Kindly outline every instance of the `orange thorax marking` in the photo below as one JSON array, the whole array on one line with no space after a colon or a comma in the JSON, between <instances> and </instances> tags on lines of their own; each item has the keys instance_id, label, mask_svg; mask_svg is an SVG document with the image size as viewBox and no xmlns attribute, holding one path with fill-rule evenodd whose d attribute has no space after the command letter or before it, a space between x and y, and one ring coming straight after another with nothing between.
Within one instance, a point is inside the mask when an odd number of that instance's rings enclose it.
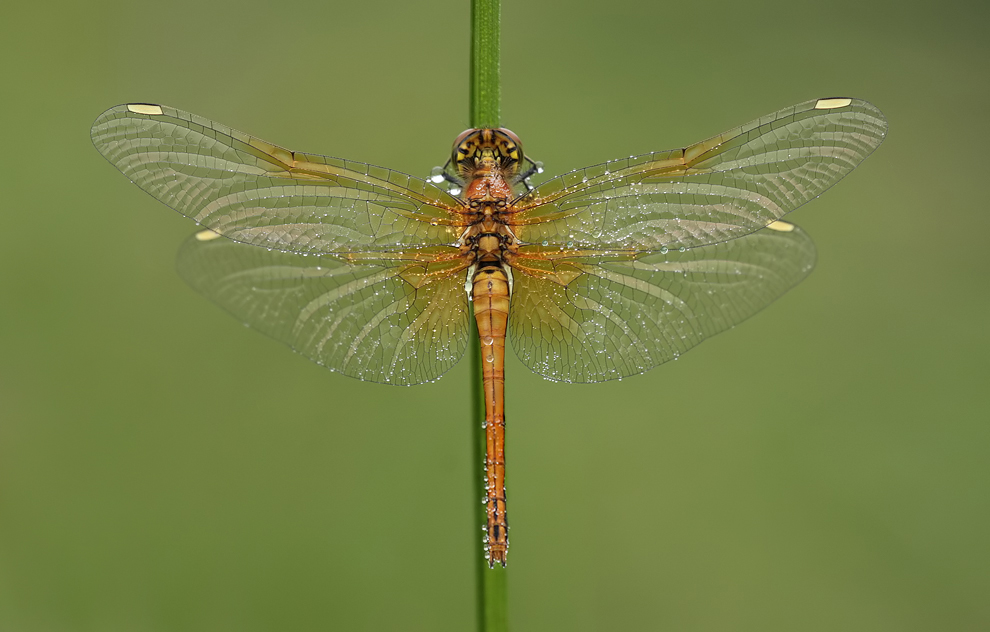
<instances>
[{"instance_id":1,"label":"orange thorax marking","mask_svg":"<svg viewBox=\"0 0 990 632\"><path fill-rule=\"evenodd\" d=\"M477 261L503 260L503 249L508 246L514 251L517 247L505 222L505 214L512 191L511 187L495 168L493 171L473 179L466 188L465 196L468 201L468 211L471 217L471 224L466 230L462 241L467 245L469 250L474 250Z\"/></svg>"}]
</instances>

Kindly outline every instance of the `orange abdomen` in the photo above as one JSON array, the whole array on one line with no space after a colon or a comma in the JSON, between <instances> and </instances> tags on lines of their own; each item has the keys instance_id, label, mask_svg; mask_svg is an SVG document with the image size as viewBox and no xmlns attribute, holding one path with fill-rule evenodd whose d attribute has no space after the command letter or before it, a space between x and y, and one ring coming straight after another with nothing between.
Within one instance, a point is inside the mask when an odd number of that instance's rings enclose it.
<instances>
[{"instance_id":1,"label":"orange abdomen","mask_svg":"<svg viewBox=\"0 0 990 632\"><path fill-rule=\"evenodd\" d=\"M499 563L505 565L508 546L508 527L506 514L505 469L504 366L505 340L509 309L509 287L507 275L499 266L486 266L476 273L473 282L473 303L480 341L486 416L485 420L486 440L485 486L486 490L487 537L486 548L490 566Z\"/></svg>"}]
</instances>

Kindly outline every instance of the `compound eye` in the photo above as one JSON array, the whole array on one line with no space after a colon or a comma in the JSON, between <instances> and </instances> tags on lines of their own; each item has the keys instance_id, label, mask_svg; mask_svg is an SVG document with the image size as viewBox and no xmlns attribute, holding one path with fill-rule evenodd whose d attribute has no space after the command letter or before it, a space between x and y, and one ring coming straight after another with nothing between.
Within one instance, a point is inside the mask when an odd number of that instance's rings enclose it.
<instances>
[{"instance_id":1,"label":"compound eye","mask_svg":"<svg viewBox=\"0 0 990 632\"><path fill-rule=\"evenodd\" d=\"M520 160L523 155L523 150L521 141L519 139L512 131L505 128L498 128L498 133L506 138L511 143L515 146L514 149L517 155L516 158Z\"/></svg>"},{"instance_id":2,"label":"compound eye","mask_svg":"<svg viewBox=\"0 0 990 632\"><path fill-rule=\"evenodd\" d=\"M512 140L516 145L521 147L521 142L516 134L510 130L506 128L499 128L498 131L502 133Z\"/></svg>"},{"instance_id":3,"label":"compound eye","mask_svg":"<svg viewBox=\"0 0 990 632\"><path fill-rule=\"evenodd\" d=\"M464 131L457 136L453 144L453 147L456 148L465 140L471 135L480 130L473 128Z\"/></svg>"}]
</instances>

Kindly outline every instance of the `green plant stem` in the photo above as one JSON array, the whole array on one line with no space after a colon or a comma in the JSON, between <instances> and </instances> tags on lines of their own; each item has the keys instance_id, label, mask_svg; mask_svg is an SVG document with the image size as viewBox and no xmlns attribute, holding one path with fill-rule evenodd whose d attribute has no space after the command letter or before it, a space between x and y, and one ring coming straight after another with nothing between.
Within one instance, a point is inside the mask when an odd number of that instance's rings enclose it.
<instances>
[{"instance_id":1,"label":"green plant stem","mask_svg":"<svg viewBox=\"0 0 990 632\"><path fill-rule=\"evenodd\" d=\"M470 121L473 128L498 127L500 115L499 50L500 0L472 0L471 19L470 100ZM476 324L472 323L472 338L469 355L472 376L471 421L473 428L473 466L474 490L473 529L486 524L485 504L478 501L485 497L483 474L486 455L486 441L481 422L485 414L480 352ZM491 569L479 551L476 557L478 629L482 632L508 632L506 569L500 566ZM478 538L479 533L475 529L473 537Z\"/></svg>"},{"instance_id":2,"label":"green plant stem","mask_svg":"<svg viewBox=\"0 0 990 632\"><path fill-rule=\"evenodd\" d=\"M500 48L499 44L500 32L500 0L472 0L471 20L472 24L471 35L470 118L472 128L499 127L500 109Z\"/></svg>"}]
</instances>

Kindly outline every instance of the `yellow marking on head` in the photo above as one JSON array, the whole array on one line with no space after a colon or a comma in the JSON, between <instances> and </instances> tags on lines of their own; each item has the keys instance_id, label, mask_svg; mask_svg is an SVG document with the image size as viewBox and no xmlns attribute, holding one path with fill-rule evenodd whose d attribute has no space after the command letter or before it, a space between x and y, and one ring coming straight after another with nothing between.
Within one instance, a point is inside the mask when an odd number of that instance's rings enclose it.
<instances>
[{"instance_id":1,"label":"yellow marking on head","mask_svg":"<svg viewBox=\"0 0 990 632\"><path fill-rule=\"evenodd\" d=\"M195 236L197 240L202 242L209 241L222 237L222 234L213 230L207 229L196 233Z\"/></svg>"},{"instance_id":2,"label":"yellow marking on head","mask_svg":"<svg viewBox=\"0 0 990 632\"><path fill-rule=\"evenodd\" d=\"M765 227L776 231L783 232L791 232L795 229L795 225L790 223L778 220L770 223Z\"/></svg>"},{"instance_id":3,"label":"yellow marking on head","mask_svg":"<svg viewBox=\"0 0 990 632\"><path fill-rule=\"evenodd\" d=\"M832 109L845 107L851 104L852 100L851 98L829 98L827 99L819 99L815 105L814 109Z\"/></svg>"},{"instance_id":4,"label":"yellow marking on head","mask_svg":"<svg viewBox=\"0 0 990 632\"><path fill-rule=\"evenodd\" d=\"M148 104L128 104L127 109L131 112L139 114L154 115L163 115L162 107L158 105Z\"/></svg>"}]
</instances>

